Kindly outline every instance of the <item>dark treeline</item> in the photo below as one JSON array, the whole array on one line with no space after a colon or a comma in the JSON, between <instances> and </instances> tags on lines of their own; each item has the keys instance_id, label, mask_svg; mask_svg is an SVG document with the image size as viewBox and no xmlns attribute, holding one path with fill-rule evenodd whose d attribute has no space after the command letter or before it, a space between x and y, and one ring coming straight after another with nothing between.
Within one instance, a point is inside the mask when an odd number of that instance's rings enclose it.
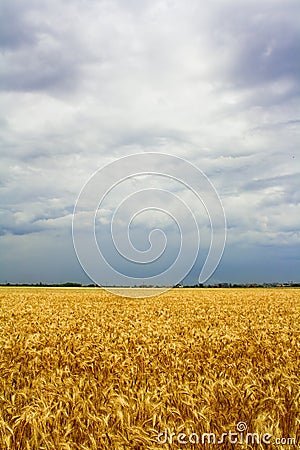
<instances>
[{"instance_id":1,"label":"dark treeline","mask_svg":"<svg viewBox=\"0 0 300 450\"><path fill-rule=\"evenodd\" d=\"M0 286L4 286L21 287L83 287L83 285L79 283L73 282L68 282L59 284L59 283L50 284L46 283L38 282L40 283L10 283L0 284ZM96 286L92 284L93 285L85 286L88 287L96 287Z\"/></svg>"},{"instance_id":2,"label":"dark treeline","mask_svg":"<svg viewBox=\"0 0 300 450\"><path fill-rule=\"evenodd\" d=\"M178 284L172 287L177 288L193 288L197 289L202 288L251 288L276 287L300 287L300 282L291 282L285 283L274 282L270 283L263 283L259 284L255 283L247 283L243 284L235 283L228 283L206 284L196 284L192 285L184 284ZM118 286L114 285L108 286L102 286L94 284L83 285L83 284L75 282L55 283L50 284L41 282L37 283L11 283L8 282L4 283L0 283L0 286L23 287L84 287L91 287L95 288L99 287L125 287L129 288L131 286ZM137 286L136 284L135 288L144 288L163 287L161 286L157 286L143 285Z\"/></svg>"}]
</instances>

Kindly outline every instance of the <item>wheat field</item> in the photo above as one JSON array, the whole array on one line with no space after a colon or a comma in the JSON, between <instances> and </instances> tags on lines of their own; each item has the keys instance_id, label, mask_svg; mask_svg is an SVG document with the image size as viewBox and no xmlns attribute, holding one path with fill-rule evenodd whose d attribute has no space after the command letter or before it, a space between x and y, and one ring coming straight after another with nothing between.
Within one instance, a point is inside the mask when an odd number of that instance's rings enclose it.
<instances>
[{"instance_id":1,"label":"wheat field","mask_svg":"<svg viewBox=\"0 0 300 450\"><path fill-rule=\"evenodd\" d=\"M297 448L300 443L300 395L299 388L300 366L300 289L173 289L158 297L135 299L118 297L100 289L4 288L0 289L0 450L79 450L225 448L274 448L278 449ZM235 432L242 422L246 428L238 434L239 443L221 439L222 433ZM246 440L246 432L258 434L260 441ZM261 436L267 434L269 442L261 442Z\"/></svg>"}]
</instances>

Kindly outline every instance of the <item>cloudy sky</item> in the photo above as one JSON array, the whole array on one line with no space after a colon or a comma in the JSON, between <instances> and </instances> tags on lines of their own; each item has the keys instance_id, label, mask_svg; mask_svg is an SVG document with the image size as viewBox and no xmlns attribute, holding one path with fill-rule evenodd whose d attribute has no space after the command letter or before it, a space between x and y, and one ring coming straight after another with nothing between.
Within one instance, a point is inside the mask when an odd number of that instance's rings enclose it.
<instances>
[{"instance_id":1,"label":"cloudy sky","mask_svg":"<svg viewBox=\"0 0 300 450\"><path fill-rule=\"evenodd\" d=\"M251 282L300 280L300 151L300 84L300 0L229 0L223 1L135 0L0 0L0 197L0 282L55 282L70 281L89 282L76 257L72 241L72 212L81 187L96 170L121 157L135 153L160 152L183 158L199 167L209 178L218 192L225 210L228 228L226 248L219 267L209 281ZM189 280L195 280L204 256L200 255ZM103 210L112 213L114 202L108 200ZM140 241L141 223L136 223L136 230ZM141 224L150 224L149 218Z\"/></svg>"}]
</instances>

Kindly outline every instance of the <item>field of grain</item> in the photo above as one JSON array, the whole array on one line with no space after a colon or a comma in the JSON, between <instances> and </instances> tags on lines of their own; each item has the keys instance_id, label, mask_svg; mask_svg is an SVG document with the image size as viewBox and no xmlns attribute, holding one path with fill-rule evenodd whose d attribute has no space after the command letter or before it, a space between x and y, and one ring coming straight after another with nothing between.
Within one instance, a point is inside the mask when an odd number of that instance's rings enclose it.
<instances>
[{"instance_id":1,"label":"field of grain","mask_svg":"<svg viewBox=\"0 0 300 450\"><path fill-rule=\"evenodd\" d=\"M77 450L225 448L274 448L278 449L297 448L294 439L300 444L300 394L299 389L300 367L300 289L175 289L155 298L141 299L120 298L99 289L0 288L0 450ZM237 424L244 423L247 427L238 434L239 444L234 444L235 435L221 441L222 433L237 432ZM246 432L257 433L260 438L268 432L270 443L246 440Z\"/></svg>"}]
</instances>

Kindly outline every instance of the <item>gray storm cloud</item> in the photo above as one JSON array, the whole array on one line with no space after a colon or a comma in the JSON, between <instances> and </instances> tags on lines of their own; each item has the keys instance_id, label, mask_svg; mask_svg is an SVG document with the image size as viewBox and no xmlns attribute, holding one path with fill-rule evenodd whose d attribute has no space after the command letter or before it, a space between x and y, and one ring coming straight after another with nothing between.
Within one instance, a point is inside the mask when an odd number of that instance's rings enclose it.
<instances>
[{"instance_id":1,"label":"gray storm cloud","mask_svg":"<svg viewBox=\"0 0 300 450\"><path fill-rule=\"evenodd\" d=\"M2 0L0 7L0 203L1 281L63 281L70 278L86 280L76 260L71 240L72 210L80 189L95 170L120 157L134 153L163 152L182 157L195 164L211 179L223 202L229 227L227 246L215 279L237 281L292 279L299 275L299 177L300 173L299 152L299 86L300 6L298 1L195 1L110 1L77 0L73 1ZM58 258L62 267L58 272Z\"/></svg>"}]
</instances>

